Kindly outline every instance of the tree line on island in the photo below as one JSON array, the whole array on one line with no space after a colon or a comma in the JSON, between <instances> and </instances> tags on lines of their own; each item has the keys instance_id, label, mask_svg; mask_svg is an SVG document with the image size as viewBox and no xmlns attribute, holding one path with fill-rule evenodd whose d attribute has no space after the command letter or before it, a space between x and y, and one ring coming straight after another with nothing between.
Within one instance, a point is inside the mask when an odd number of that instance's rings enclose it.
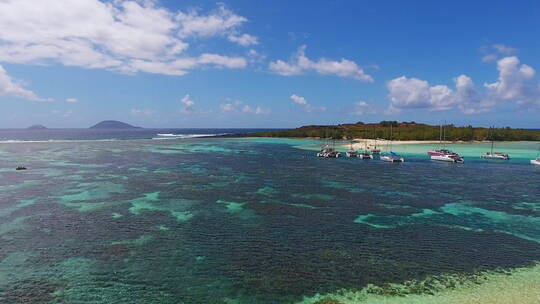
<instances>
[{"instance_id":1,"label":"tree line on island","mask_svg":"<svg viewBox=\"0 0 540 304\"><path fill-rule=\"evenodd\" d=\"M378 123L367 123L359 122L355 124L323 125L314 125L304 126L294 129L252 133L251 136L260 137L278 137L311 138L352 139L356 138L377 139L389 139L392 132L392 140L439 140L440 136L440 126L436 126L414 122L382 121ZM483 141L487 140L502 141L540 141L540 130L536 130L505 128L487 128L468 126L457 127L452 124L443 125L444 136L447 141Z\"/></svg>"}]
</instances>

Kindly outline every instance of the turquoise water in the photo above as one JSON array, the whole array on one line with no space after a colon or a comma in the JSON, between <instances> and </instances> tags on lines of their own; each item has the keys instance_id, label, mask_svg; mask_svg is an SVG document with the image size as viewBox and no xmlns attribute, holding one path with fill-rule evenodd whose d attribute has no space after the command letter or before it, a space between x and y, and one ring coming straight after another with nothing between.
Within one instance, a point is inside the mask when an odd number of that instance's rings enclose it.
<instances>
[{"instance_id":1,"label":"turquoise water","mask_svg":"<svg viewBox=\"0 0 540 304\"><path fill-rule=\"evenodd\" d=\"M513 158L510 162L481 160L477 155L489 150L489 145L455 145L452 149L465 155L467 163L456 165L429 161L425 153L432 145L393 146L408 157L404 164L391 164L373 160L315 158L312 151L321 145L319 141L256 138L222 139L209 139L52 142L0 144L0 299L7 303L296 303L319 294L359 290L367 286L427 279L432 276L464 274L532 266L540 261L540 168L527 164L536 155L537 143L502 143L495 150L510 153ZM27 165L28 171L14 171L18 164Z\"/></svg>"}]
</instances>

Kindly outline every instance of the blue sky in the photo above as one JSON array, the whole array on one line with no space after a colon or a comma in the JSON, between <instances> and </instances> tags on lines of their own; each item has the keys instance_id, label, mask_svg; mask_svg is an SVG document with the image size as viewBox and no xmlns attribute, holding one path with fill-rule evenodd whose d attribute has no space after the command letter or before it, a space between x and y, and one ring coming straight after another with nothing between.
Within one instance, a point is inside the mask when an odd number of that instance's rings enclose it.
<instances>
[{"instance_id":1,"label":"blue sky","mask_svg":"<svg viewBox=\"0 0 540 304\"><path fill-rule=\"evenodd\" d=\"M146 127L295 127L300 125L389 120L437 123L444 120L459 125L488 125L540 128L540 78L536 75L540 65L540 4L536 1L311 1L142 1L54 0L49 1L5 0L0 5L0 127L24 127L38 123L51 127L86 127L104 119L115 119Z\"/></svg>"}]
</instances>

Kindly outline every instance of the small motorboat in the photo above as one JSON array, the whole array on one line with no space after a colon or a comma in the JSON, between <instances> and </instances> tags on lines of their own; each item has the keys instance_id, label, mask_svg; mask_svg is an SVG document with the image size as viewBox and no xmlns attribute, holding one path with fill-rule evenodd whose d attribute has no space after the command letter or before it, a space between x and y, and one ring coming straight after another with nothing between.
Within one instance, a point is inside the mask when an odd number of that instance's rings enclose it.
<instances>
[{"instance_id":1,"label":"small motorboat","mask_svg":"<svg viewBox=\"0 0 540 304\"><path fill-rule=\"evenodd\" d=\"M534 159L530 161L531 164L536 165L540 165L540 157L535 159Z\"/></svg>"},{"instance_id":2,"label":"small motorboat","mask_svg":"<svg viewBox=\"0 0 540 304\"><path fill-rule=\"evenodd\" d=\"M486 153L481 155L481 158L488 159L495 159L504 160L508 160L510 159L509 155L504 153L498 152L488 152Z\"/></svg>"},{"instance_id":3,"label":"small motorboat","mask_svg":"<svg viewBox=\"0 0 540 304\"><path fill-rule=\"evenodd\" d=\"M373 159L373 155L370 153L366 151L364 152L363 152L359 154L358 155L359 158L364 159Z\"/></svg>"},{"instance_id":4,"label":"small motorboat","mask_svg":"<svg viewBox=\"0 0 540 304\"><path fill-rule=\"evenodd\" d=\"M20 170L27 170L27 168L23 166L18 166L18 168L17 166L15 170L19 171Z\"/></svg>"}]
</instances>

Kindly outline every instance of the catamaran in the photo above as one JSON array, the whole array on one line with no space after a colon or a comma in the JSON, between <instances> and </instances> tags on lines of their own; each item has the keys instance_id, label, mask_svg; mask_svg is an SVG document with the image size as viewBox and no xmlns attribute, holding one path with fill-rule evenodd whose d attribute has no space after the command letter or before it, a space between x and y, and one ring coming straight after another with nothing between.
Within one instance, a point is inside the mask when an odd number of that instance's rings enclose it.
<instances>
[{"instance_id":1,"label":"catamaran","mask_svg":"<svg viewBox=\"0 0 540 304\"><path fill-rule=\"evenodd\" d=\"M364 144L364 150L363 152L358 154L358 157L362 159L373 159L373 155L369 151L367 148L367 139L365 139Z\"/></svg>"},{"instance_id":2,"label":"catamaran","mask_svg":"<svg viewBox=\"0 0 540 304\"><path fill-rule=\"evenodd\" d=\"M341 153L336 151L335 150L335 142L336 141L332 140L332 145L329 145L328 142L322 147L320 152L318 154L317 152L317 157L332 158L337 158L341 156Z\"/></svg>"},{"instance_id":3,"label":"catamaran","mask_svg":"<svg viewBox=\"0 0 540 304\"><path fill-rule=\"evenodd\" d=\"M509 155L505 153L497 152L493 152L494 145L493 132L492 130L491 132L491 148L490 152L487 152L481 155L481 158L488 159L508 160L510 159Z\"/></svg>"},{"instance_id":4,"label":"catamaran","mask_svg":"<svg viewBox=\"0 0 540 304\"><path fill-rule=\"evenodd\" d=\"M346 156L349 157L357 157L358 155L357 151L353 149L353 142L351 139L350 145L350 149L346 152Z\"/></svg>"},{"instance_id":5,"label":"catamaran","mask_svg":"<svg viewBox=\"0 0 540 304\"><path fill-rule=\"evenodd\" d=\"M393 152L391 147L392 145L392 126L391 124L390 131L389 151L389 153L387 153L381 154L380 159L380 160L388 162L404 162L404 158L397 154Z\"/></svg>"},{"instance_id":6,"label":"catamaran","mask_svg":"<svg viewBox=\"0 0 540 304\"><path fill-rule=\"evenodd\" d=\"M463 157L462 157L458 154L447 149L441 148L433 150L427 152L431 159L432 160L449 162L458 163L463 163L464 161ZM443 137L445 140L445 135L443 135L443 128L441 123L440 130L440 142L439 146L443 146Z\"/></svg>"}]
</instances>

